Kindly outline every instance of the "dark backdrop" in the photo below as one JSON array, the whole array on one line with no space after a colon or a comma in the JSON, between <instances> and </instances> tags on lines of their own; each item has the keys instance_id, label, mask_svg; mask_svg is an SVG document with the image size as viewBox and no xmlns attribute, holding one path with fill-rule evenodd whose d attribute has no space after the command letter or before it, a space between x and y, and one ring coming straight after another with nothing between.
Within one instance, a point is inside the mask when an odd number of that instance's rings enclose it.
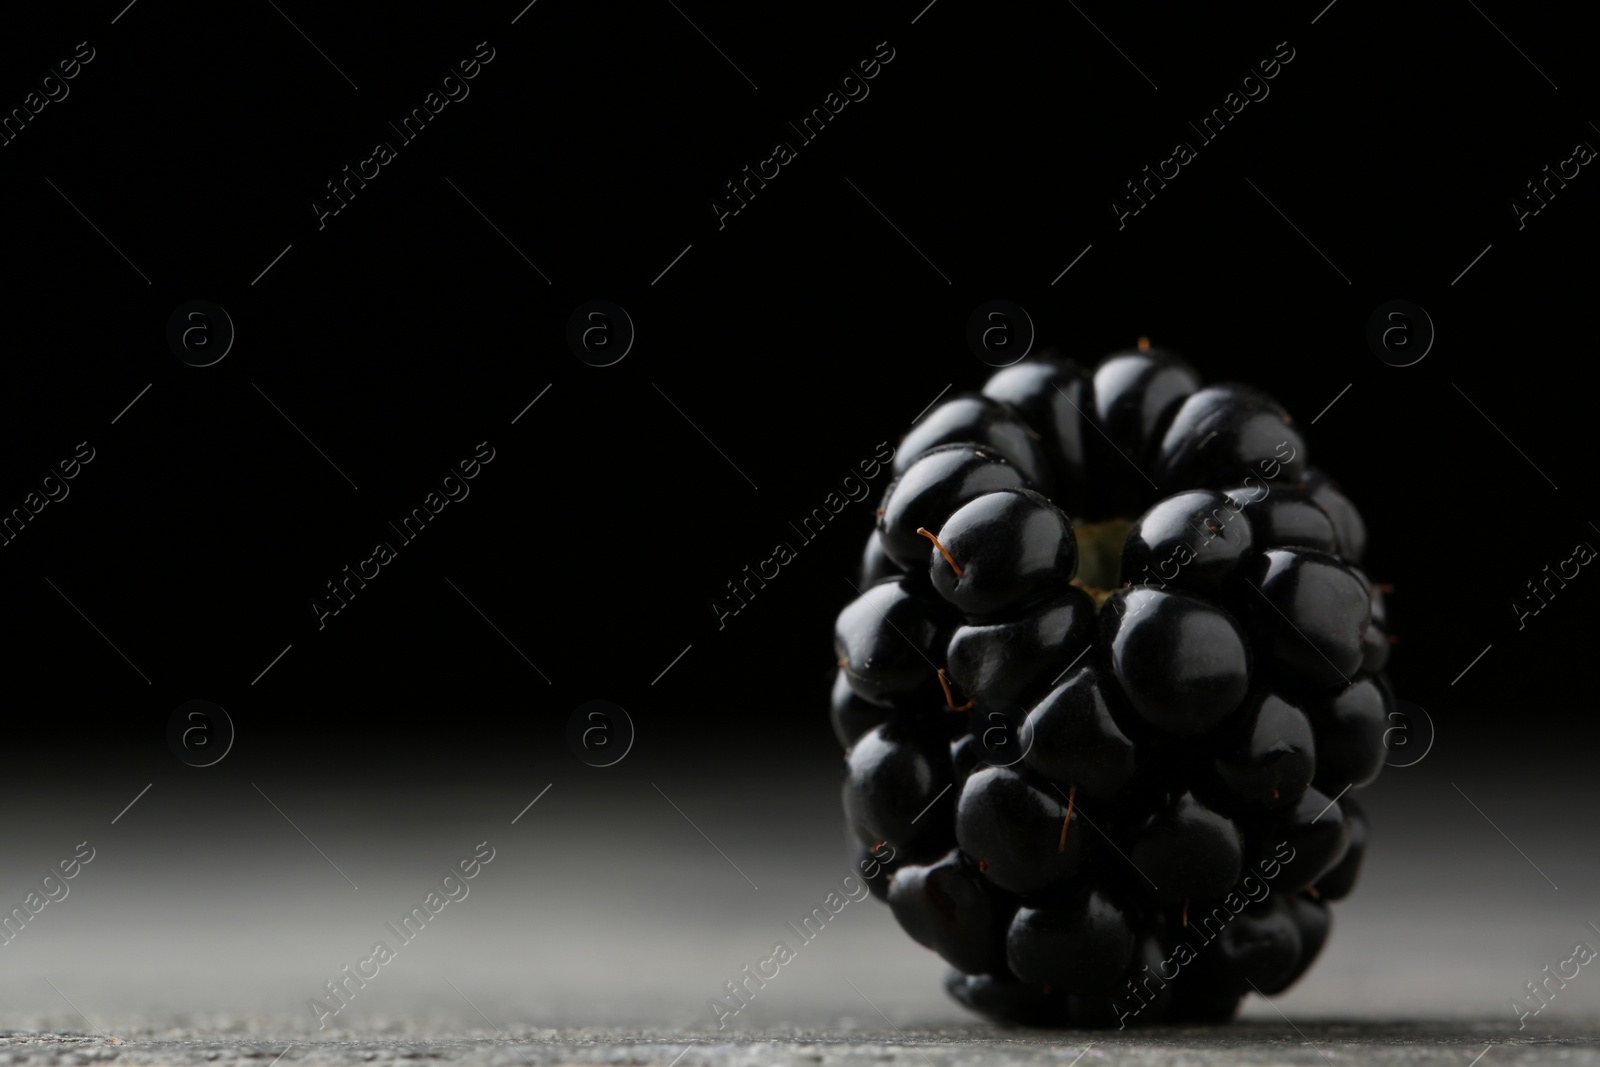
<instances>
[{"instance_id":1,"label":"dark backdrop","mask_svg":"<svg viewBox=\"0 0 1600 1067\"><path fill-rule=\"evenodd\" d=\"M1587 510L1586 243L1597 209L1582 172L1518 230L1518 188L1592 138L1576 40L1506 11L1495 23L1540 63L1536 69L1472 5L1423 5L1402 14L1347 0L1322 13L1276 6L1041 13L911 5L796 5L767 14L648 5L617 12L542 0L520 16L489 4L403 17L377 5L315 16L261 4L230 13L168 0L143 0L125 12L15 12L3 46L7 105L85 38L96 56L0 155L7 198L8 411L0 476L9 509L80 439L92 442L95 461L3 551L15 696L12 742L83 750L161 761L166 712L193 695L224 704L256 747L300 758L389 747L441 764L561 747L566 711L599 696L631 709L647 750L743 761L759 737L824 751L828 633L871 516L855 504L720 633L710 599L948 384L975 389L987 371L963 341L967 315L991 297L1022 304L1045 344L1090 361L1145 334L1188 355L1208 378L1256 381L1307 422L1350 385L1308 433L1314 460L1338 476L1368 516L1374 576L1395 583L1396 681L1462 738L1503 733L1508 707L1536 710L1546 729L1582 729L1583 583L1518 632L1510 600L1594 532ZM498 457L460 501L321 631L308 602L483 439ZM495 59L321 231L309 203L448 70L487 39ZM230 355L210 368L184 366L163 343L167 315L194 297L224 305L238 330ZM1399 369L1377 360L1363 337L1369 312L1396 297L1427 308L1438 338L1422 363ZM586 367L563 342L568 314L595 297L626 307L638 338L621 364ZM894 57L811 145L788 129L885 40ZM1209 145L1189 128L1285 41L1294 57ZM782 138L797 157L720 229L711 201ZM1111 201L1182 138L1198 155L1120 228ZM460 594L549 677L541 680ZM1467 685L1449 681L1489 644Z\"/></svg>"}]
</instances>

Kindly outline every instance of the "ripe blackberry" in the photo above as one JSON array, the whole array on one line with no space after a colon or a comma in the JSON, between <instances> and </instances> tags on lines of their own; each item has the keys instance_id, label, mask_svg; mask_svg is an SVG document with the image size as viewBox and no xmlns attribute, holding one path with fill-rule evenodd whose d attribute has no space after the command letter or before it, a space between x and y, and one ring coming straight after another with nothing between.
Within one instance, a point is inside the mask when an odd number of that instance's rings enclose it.
<instances>
[{"instance_id":1,"label":"ripe blackberry","mask_svg":"<svg viewBox=\"0 0 1600 1067\"><path fill-rule=\"evenodd\" d=\"M1330 933L1330 903L1352 891L1369 835L1368 819L1352 795L1381 771L1393 696L1383 672L1391 646L1384 593L1360 568L1368 529L1349 497L1308 461L1306 442L1286 410L1259 389L1234 382L1206 386L1182 357L1141 344L1087 368L1054 356L1015 364L925 414L903 440L862 557L859 594L837 617L831 724L847 753L844 804L852 862L910 935L952 964L946 990L973 1011L1007 1022L1098 1027L1231 1019L1246 994L1281 992L1309 969Z\"/></svg>"}]
</instances>

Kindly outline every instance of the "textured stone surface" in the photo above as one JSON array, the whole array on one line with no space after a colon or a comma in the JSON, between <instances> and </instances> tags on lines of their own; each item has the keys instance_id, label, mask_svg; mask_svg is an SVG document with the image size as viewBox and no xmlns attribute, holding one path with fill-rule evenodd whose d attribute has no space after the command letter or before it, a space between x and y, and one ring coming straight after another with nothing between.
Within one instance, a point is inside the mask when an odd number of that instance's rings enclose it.
<instances>
[{"instance_id":1,"label":"textured stone surface","mask_svg":"<svg viewBox=\"0 0 1600 1067\"><path fill-rule=\"evenodd\" d=\"M378 1033L313 1038L294 1034L278 1037L238 1022L226 1032L178 1028L102 1036L68 1031L12 1031L0 1035L0 1064L74 1064L205 1065L251 1067L322 1065L412 1064L425 1061L492 1067L557 1067L570 1064L669 1065L680 1067L807 1067L905 1063L941 1067L1054 1065L1309 1064L1448 1064L1454 1067L1507 1067L1514 1064L1600 1064L1600 1031L1590 1024L1541 1029L1541 1036L1509 1036L1500 1023L1279 1023L1248 1021L1223 1028L1166 1028L1136 1035L1071 1031L1027 1032L994 1029L978 1025L921 1030L779 1030L730 1038L712 1033L605 1030L545 1030L509 1033L432 1033L399 1022Z\"/></svg>"}]
</instances>

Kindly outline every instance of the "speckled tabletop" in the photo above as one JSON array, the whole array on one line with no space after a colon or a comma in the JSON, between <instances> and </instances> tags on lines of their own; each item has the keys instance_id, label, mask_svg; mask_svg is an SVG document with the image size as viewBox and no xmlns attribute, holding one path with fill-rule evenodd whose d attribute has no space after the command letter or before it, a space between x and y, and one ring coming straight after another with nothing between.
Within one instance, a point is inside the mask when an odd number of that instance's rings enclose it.
<instances>
[{"instance_id":1,"label":"speckled tabletop","mask_svg":"<svg viewBox=\"0 0 1600 1067\"><path fill-rule=\"evenodd\" d=\"M1460 758L1459 781L1493 782L1495 820L1516 833L1514 848L1427 766L1379 779L1369 809L1385 831L1373 840L1360 889L1338 905L1330 945L1304 979L1269 1000L1250 995L1233 1026L1088 1032L1003 1030L973 1018L943 992L944 962L906 937L880 901L852 904L721 1031L709 1001L845 874L838 837L836 783L821 776L786 785L747 813L729 810L721 782L675 783L673 801L704 818L724 858L644 781L586 795L556 788L513 828L509 822L533 795L492 807L477 796L415 799L366 787L367 802L406 821L404 841L370 835L370 819L332 822L319 845L347 865L359 892L286 826L278 836L183 833L184 798L154 791L100 843L94 865L0 959L0 1064L93 1063L302 1067L423 1059L485 1065L599 1063L747 1067L776 1064L1056 1064L1247 1064L1600 1064L1600 980L1578 976L1547 993L1548 1004L1519 1027L1528 984L1595 935L1600 865L1591 848L1574 848L1541 804L1583 811L1583 796L1558 792L1589 753L1571 752L1572 774L1535 779L1495 778L1493 758ZM361 957L435 877L437 858L456 856L487 809L508 824L494 832L499 855L471 891L334 1015L314 1006L328 982ZM225 825L279 817L247 786L211 805ZM49 857L60 834L21 820L7 848ZM310 792L297 800L308 810L340 811L348 796ZM426 802L436 808L427 819L406 806Z\"/></svg>"},{"instance_id":2,"label":"speckled tabletop","mask_svg":"<svg viewBox=\"0 0 1600 1067\"><path fill-rule=\"evenodd\" d=\"M237 1023L227 1032L177 1027L140 1033L96 1035L69 1031L13 1031L0 1036L0 1063L25 1064L264 1065L363 1065L425 1060L493 1067L549 1067L570 1064L672 1065L676 1067L732 1067L919 1063L934 1067L949 1065L1118 1064L1447 1064L1456 1067L1555 1063L1581 1065L1600 1063L1600 1030L1580 1023L1545 1029L1537 1036L1508 1036L1499 1022L1286 1023L1245 1020L1228 1028L1169 1028L1131 1035L1072 1031L1017 1032L978 1025L905 1030L859 1029L777 1030L738 1036L611 1029L540 1030L528 1032L432 1033L398 1022L380 1032L334 1036L274 1035Z\"/></svg>"}]
</instances>

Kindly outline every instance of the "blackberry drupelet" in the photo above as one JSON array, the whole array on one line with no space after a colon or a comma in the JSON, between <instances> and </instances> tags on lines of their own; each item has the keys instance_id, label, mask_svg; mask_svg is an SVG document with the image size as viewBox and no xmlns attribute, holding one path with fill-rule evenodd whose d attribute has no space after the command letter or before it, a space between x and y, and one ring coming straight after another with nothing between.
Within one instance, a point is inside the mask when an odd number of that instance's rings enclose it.
<instances>
[{"instance_id":1,"label":"blackberry drupelet","mask_svg":"<svg viewBox=\"0 0 1600 1067\"><path fill-rule=\"evenodd\" d=\"M862 557L859 595L837 618L831 724L847 754L844 804L852 861L907 932L951 964L946 990L970 1009L1008 1023L1097 1027L1231 1019L1246 994L1281 992L1310 968L1330 933L1330 904L1353 890L1370 827L1353 795L1381 771L1393 694L1383 673L1392 641L1383 593L1361 568L1368 528L1352 502L1323 471L1309 466L1306 442L1286 410L1255 386L1205 383L1180 356L1141 343L1087 368L1056 357L1019 362L926 413L904 438Z\"/></svg>"}]
</instances>

